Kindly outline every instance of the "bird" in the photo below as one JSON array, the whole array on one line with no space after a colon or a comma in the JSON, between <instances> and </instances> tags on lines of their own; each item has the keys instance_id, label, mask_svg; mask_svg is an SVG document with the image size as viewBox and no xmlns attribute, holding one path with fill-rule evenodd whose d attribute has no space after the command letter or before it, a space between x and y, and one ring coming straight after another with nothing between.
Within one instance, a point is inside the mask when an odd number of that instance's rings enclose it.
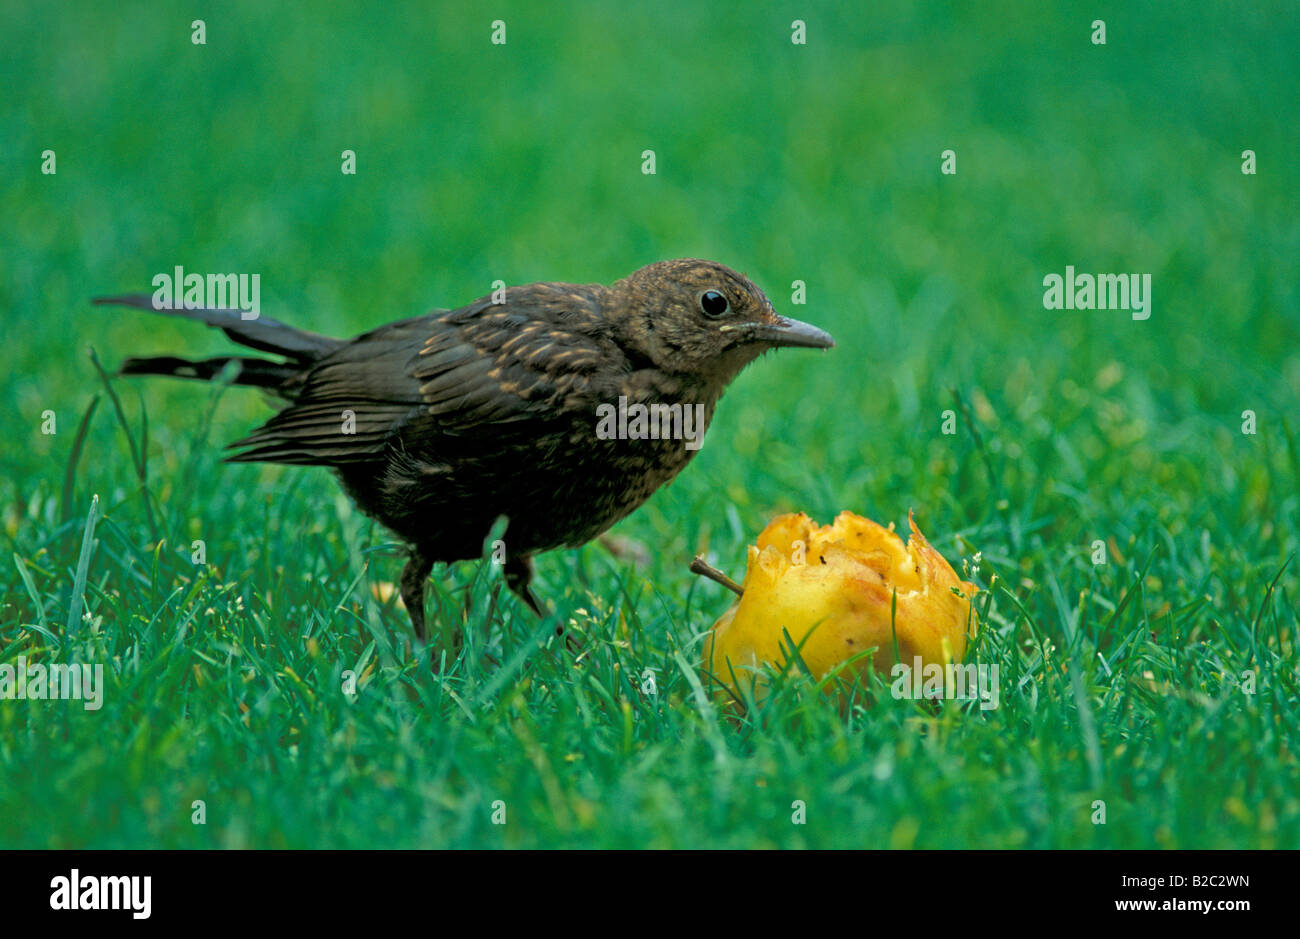
<instances>
[{"instance_id":1,"label":"bird","mask_svg":"<svg viewBox=\"0 0 1300 939\"><path fill-rule=\"evenodd\" d=\"M504 515L504 583L541 619L547 614L531 588L534 555L591 541L635 510L690 462L700 445L673 435L641 436L598 419L618 406L620 415L657 406L662 418L675 406L706 430L721 395L742 369L769 350L784 347L831 348L835 340L822 329L778 314L762 290L744 275L716 261L687 258L654 262L609 285L541 282L503 288L456 309L442 309L383 325L349 339L334 338L234 309L156 304L152 294L95 297L94 304L126 306L193 320L220 329L237 344L275 357L224 355L199 360L175 355L127 357L118 374L169 376L265 389L284 406L252 433L230 444L225 462L323 466L333 471L356 506L397 535L410 551L400 577L400 595L418 640L427 640L424 590L435 563L482 558L488 534Z\"/></svg>"}]
</instances>

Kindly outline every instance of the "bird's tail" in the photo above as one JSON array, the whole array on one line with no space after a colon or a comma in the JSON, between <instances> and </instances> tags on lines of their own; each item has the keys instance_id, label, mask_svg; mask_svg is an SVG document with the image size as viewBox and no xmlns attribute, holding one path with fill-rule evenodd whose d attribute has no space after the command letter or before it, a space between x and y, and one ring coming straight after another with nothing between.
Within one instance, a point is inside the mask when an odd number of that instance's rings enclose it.
<instances>
[{"instance_id":1,"label":"bird's tail","mask_svg":"<svg viewBox=\"0 0 1300 939\"><path fill-rule=\"evenodd\" d=\"M278 389L289 379L300 373L302 367L293 363L280 363L254 357L240 356L221 356L200 360L192 360L174 356L128 357L119 368L120 375L158 375L212 381L234 362L236 366L231 375L231 384Z\"/></svg>"},{"instance_id":2,"label":"bird's tail","mask_svg":"<svg viewBox=\"0 0 1300 939\"><path fill-rule=\"evenodd\" d=\"M93 299L93 304L125 306L195 320L223 330L234 341L247 347L285 357L289 361L279 362L247 356L224 356L200 360L191 360L174 356L130 357L120 367L119 374L152 374L211 381L232 364L238 368L232 379L232 384L278 389L308 366L339 347L344 341L292 327L270 318L259 316L248 320L240 310L205 308L156 308L147 293Z\"/></svg>"}]
</instances>

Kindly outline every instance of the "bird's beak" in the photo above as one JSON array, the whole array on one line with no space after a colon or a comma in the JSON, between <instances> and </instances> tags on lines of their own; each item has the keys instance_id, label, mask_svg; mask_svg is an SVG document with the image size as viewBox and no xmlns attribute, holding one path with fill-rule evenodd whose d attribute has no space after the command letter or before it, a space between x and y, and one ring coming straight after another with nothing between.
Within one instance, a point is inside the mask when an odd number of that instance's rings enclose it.
<instances>
[{"instance_id":1,"label":"bird's beak","mask_svg":"<svg viewBox=\"0 0 1300 939\"><path fill-rule=\"evenodd\" d=\"M756 340L769 343L775 347L802 347L826 349L834 346L835 342L832 336L823 330L807 323L779 316L776 324L759 324L752 335Z\"/></svg>"}]
</instances>

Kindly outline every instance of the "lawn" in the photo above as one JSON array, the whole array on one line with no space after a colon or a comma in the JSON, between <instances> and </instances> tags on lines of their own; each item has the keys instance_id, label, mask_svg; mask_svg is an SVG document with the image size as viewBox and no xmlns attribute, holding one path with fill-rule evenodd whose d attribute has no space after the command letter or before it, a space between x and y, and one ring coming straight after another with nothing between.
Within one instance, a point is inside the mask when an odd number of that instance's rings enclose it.
<instances>
[{"instance_id":1,"label":"lawn","mask_svg":"<svg viewBox=\"0 0 1300 939\"><path fill-rule=\"evenodd\" d=\"M539 6L502 0L488 12L401 3L313 10L236 2L206 12L206 44L193 44L194 5L6 4L0 11L0 219L0 420L0 662L102 663L103 704L0 699L0 847L689 847L1300 848L1300 301L1295 280L1300 248L1300 19L1292 4L1093 5L796 3ZM710 257L749 273L780 311L828 329L839 343L826 353L783 349L749 366L723 399L702 451L680 477L612 531L632 552L593 544L540 557L535 587L585 646L579 661L507 591L489 562L435 568L442 673L412 651L407 615L390 595L403 555L392 535L354 510L325 470L219 463L221 449L272 413L255 391L111 375L125 355L230 351L219 332L134 311L90 307L94 295L141 290L170 270L259 272L264 315L341 336L488 294L494 281L612 281L655 259ZM935 547L977 583L982 628L969 660L1000 666L999 707L862 697L841 708L790 669L761 707L736 715L699 665L704 636L732 597L687 569L697 552L739 580L748 546L775 513L803 510L824 523L844 508L905 529L909 508ZM1150 312L1045 308L1044 277L1076 271L1150 274ZM458 625L468 638L459 659L444 639Z\"/></svg>"}]
</instances>

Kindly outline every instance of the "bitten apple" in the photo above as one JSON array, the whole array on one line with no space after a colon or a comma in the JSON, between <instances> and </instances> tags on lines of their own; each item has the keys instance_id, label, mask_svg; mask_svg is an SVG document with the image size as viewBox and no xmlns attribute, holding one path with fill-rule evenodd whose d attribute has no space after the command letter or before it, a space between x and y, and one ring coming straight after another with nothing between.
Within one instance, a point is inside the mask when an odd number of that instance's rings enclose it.
<instances>
[{"instance_id":1,"label":"bitten apple","mask_svg":"<svg viewBox=\"0 0 1300 939\"><path fill-rule=\"evenodd\" d=\"M876 650L851 664L843 676L849 680L871 667L886 675L895 661L895 637L900 660L911 665L918 655L924 665L960 662L978 626L972 601L979 588L959 578L949 563L928 543L909 514L910 537L906 546L893 530L845 510L829 525L819 527L804 513L782 515L773 519L750 548L741 598L717 620L703 647L703 667L735 692L743 682L760 698L765 691L761 665L784 666L788 650L782 632L787 632L810 671L818 679L860 652Z\"/></svg>"}]
</instances>

